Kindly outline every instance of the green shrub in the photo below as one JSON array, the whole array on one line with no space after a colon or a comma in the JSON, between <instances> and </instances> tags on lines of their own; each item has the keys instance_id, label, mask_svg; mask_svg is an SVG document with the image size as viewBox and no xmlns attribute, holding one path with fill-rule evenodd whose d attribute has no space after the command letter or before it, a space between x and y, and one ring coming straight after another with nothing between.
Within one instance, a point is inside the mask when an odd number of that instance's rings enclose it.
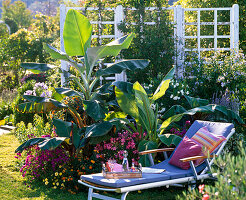
<instances>
[{"instance_id":1,"label":"green shrub","mask_svg":"<svg viewBox=\"0 0 246 200\"><path fill-rule=\"evenodd\" d=\"M145 11L143 6L141 6L134 12L126 9L124 22L118 28L125 34L131 32L135 32L137 37L133 39L133 43L127 51L122 51L123 58L140 58L149 59L150 63L148 67L143 70L137 70L133 72L127 73L128 79L132 82L138 81L142 83L146 82L146 77L157 77L158 73L159 74L165 75L171 68L173 64L173 58L175 54L174 46L173 31L173 27L170 23L169 17L169 13L166 11L161 11L161 8L158 7L158 9L154 11ZM155 25L148 25L142 22L155 22ZM131 25L132 21L136 23L136 25Z\"/></svg>"},{"instance_id":2,"label":"green shrub","mask_svg":"<svg viewBox=\"0 0 246 200\"><path fill-rule=\"evenodd\" d=\"M4 119L6 116L11 116L9 115L13 114L13 110L12 103L10 102L6 102L2 101L0 104L0 120Z\"/></svg>"},{"instance_id":3,"label":"green shrub","mask_svg":"<svg viewBox=\"0 0 246 200\"><path fill-rule=\"evenodd\" d=\"M33 90L34 84L35 86L35 81L28 81L28 82L22 85L17 91L18 93L14 102L14 104L15 110L14 108L15 124L16 124L22 121L27 125L28 123L32 123L33 121L34 114L32 113L25 113L19 112L16 108L17 105L24 102L24 98L23 100L22 96L26 90Z\"/></svg>"},{"instance_id":4,"label":"green shrub","mask_svg":"<svg viewBox=\"0 0 246 200\"><path fill-rule=\"evenodd\" d=\"M27 127L23 121L20 121L22 122L16 124L16 127L15 134L20 143L22 143L26 141L31 138L35 137L39 137L43 135L50 135L52 132L52 125L48 123L45 124L43 118L36 114L34 116L33 123L28 123Z\"/></svg>"},{"instance_id":5,"label":"green shrub","mask_svg":"<svg viewBox=\"0 0 246 200\"><path fill-rule=\"evenodd\" d=\"M239 148L240 150L240 155L234 156L229 153L222 156L215 160L215 164L217 168L218 178L214 185L200 185L198 191L197 189L187 192L183 192L183 195L178 197L177 199L192 199L196 200L204 198L205 200L205 195L209 195L209 199L218 200L229 200L236 199L241 200L246 199L246 155L245 144L241 143Z\"/></svg>"}]
</instances>

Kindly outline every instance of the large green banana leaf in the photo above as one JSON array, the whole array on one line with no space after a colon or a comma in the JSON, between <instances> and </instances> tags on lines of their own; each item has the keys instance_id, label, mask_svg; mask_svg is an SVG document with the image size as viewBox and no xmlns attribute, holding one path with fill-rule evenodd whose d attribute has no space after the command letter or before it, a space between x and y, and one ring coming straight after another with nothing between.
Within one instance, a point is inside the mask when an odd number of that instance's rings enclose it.
<instances>
[{"instance_id":1,"label":"large green banana leaf","mask_svg":"<svg viewBox=\"0 0 246 200\"><path fill-rule=\"evenodd\" d=\"M39 142L38 147L42 150L52 150L58 147L63 142L68 138L65 137L56 137L52 138L45 138L47 139L41 142Z\"/></svg>"},{"instance_id":2,"label":"large green banana leaf","mask_svg":"<svg viewBox=\"0 0 246 200\"><path fill-rule=\"evenodd\" d=\"M104 119L106 115L108 112L108 108L105 106L100 102L96 100L86 100L84 101L83 102L83 103L85 107L85 109L88 115L97 121L100 120Z\"/></svg>"},{"instance_id":3,"label":"large green banana leaf","mask_svg":"<svg viewBox=\"0 0 246 200\"><path fill-rule=\"evenodd\" d=\"M55 127L56 133L59 137L65 137L70 138L70 142L74 145L76 149L79 147L81 137L80 130L77 126L77 125L71 122L67 122L59 119L53 119L53 123ZM71 134L72 132L72 136Z\"/></svg>"},{"instance_id":4,"label":"large green banana leaf","mask_svg":"<svg viewBox=\"0 0 246 200\"><path fill-rule=\"evenodd\" d=\"M115 86L120 90L126 94L133 95L135 95L135 93L133 89L133 84L129 82L120 81L116 81L114 82L110 85Z\"/></svg>"},{"instance_id":5,"label":"large green banana leaf","mask_svg":"<svg viewBox=\"0 0 246 200\"><path fill-rule=\"evenodd\" d=\"M173 105L172 107L163 114L162 119L167 119L172 116L178 114L183 113L187 111L183 106L179 105Z\"/></svg>"},{"instance_id":6,"label":"large green banana leaf","mask_svg":"<svg viewBox=\"0 0 246 200\"><path fill-rule=\"evenodd\" d=\"M209 101L205 99L196 98L184 95L184 96L189 104L191 108L199 107L200 106L204 106L209 104Z\"/></svg>"},{"instance_id":7,"label":"large green banana leaf","mask_svg":"<svg viewBox=\"0 0 246 200\"><path fill-rule=\"evenodd\" d=\"M53 99L45 98L46 97L41 97L30 95L23 95L23 99L24 98L31 102L28 102L22 103L18 105L17 106L17 110L21 112L35 112L40 113L44 112L46 113L51 111L52 110L59 110L63 108L67 108L68 107L64 104L60 102Z\"/></svg>"},{"instance_id":8,"label":"large green banana leaf","mask_svg":"<svg viewBox=\"0 0 246 200\"><path fill-rule=\"evenodd\" d=\"M148 66L149 62L148 60L133 59L131 60L125 60L115 63L108 65L107 68L98 70L96 74L96 76L99 76L108 75L120 73L125 70L135 71L136 70L143 69Z\"/></svg>"},{"instance_id":9,"label":"large green banana leaf","mask_svg":"<svg viewBox=\"0 0 246 200\"><path fill-rule=\"evenodd\" d=\"M113 125L112 123L108 121L105 121L101 123L93 124L87 127L85 133L85 138L93 137L97 137L105 135L112 129Z\"/></svg>"},{"instance_id":10,"label":"large green banana leaf","mask_svg":"<svg viewBox=\"0 0 246 200\"><path fill-rule=\"evenodd\" d=\"M177 68L173 67L164 78L154 93L154 94L151 98L152 101L154 101L160 98L164 95L165 95L165 93L169 86L169 84L175 73L175 69Z\"/></svg>"},{"instance_id":11,"label":"large green banana leaf","mask_svg":"<svg viewBox=\"0 0 246 200\"><path fill-rule=\"evenodd\" d=\"M130 35L126 36L124 36L120 38L105 45L100 46L98 47L94 47L88 48L87 52L87 56L89 67L88 65L86 71L87 75L88 75L97 61L98 60L107 56L117 56L122 49L127 49L129 46L134 36L134 35L132 32Z\"/></svg>"},{"instance_id":12,"label":"large green banana leaf","mask_svg":"<svg viewBox=\"0 0 246 200\"><path fill-rule=\"evenodd\" d=\"M38 147L42 150L50 150L54 149L60 145L63 142L68 138L64 137L59 137L51 138L47 137L45 138L34 138L30 139L19 146L15 151L16 152L22 152L25 148L30 147L34 145L38 145Z\"/></svg>"},{"instance_id":13,"label":"large green banana leaf","mask_svg":"<svg viewBox=\"0 0 246 200\"><path fill-rule=\"evenodd\" d=\"M84 56L86 51L90 47L92 31L92 27L88 19L78 11L74 10L75 9L70 9L67 13L65 21L63 33L64 43L66 53L70 56Z\"/></svg>"},{"instance_id":14,"label":"large green banana leaf","mask_svg":"<svg viewBox=\"0 0 246 200\"><path fill-rule=\"evenodd\" d=\"M139 118L140 122L142 125L147 131L149 134L153 130L155 121L155 116L154 112L151 108L151 105L147 94L142 86L137 82L135 82L133 86L133 88L135 92L135 98L136 104L138 108L139 112Z\"/></svg>"},{"instance_id":15,"label":"large green banana leaf","mask_svg":"<svg viewBox=\"0 0 246 200\"><path fill-rule=\"evenodd\" d=\"M53 124L55 127L56 134L60 137L67 137L69 138L70 136L72 124L71 122L67 122L60 119L53 119Z\"/></svg>"},{"instance_id":16,"label":"large green banana leaf","mask_svg":"<svg viewBox=\"0 0 246 200\"><path fill-rule=\"evenodd\" d=\"M219 112L223 115L224 115L227 120L230 121L235 121L240 124L242 124L240 125L244 124L246 123L242 120L238 114L231 110L226 108L225 106L216 105L215 110Z\"/></svg>"},{"instance_id":17,"label":"large green banana leaf","mask_svg":"<svg viewBox=\"0 0 246 200\"><path fill-rule=\"evenodd\" d=\"M32 146L39 143L40 142L44 141L45 140L47 139L45 138L34 138L30 139L25 142L18 147L15 151L16 152L21 152L26 148L30 146Z\"/></svg>"},{"instance_id":18,"label":"large green banana leaf","mask_svg":"<svg viewBox=\"0 0 246 200\"><path fill-rule=\"evenodd\" d=\"M107 114L106 115L105 119L103 120L108 121L109 121L115 118L126 118L127 115L123 112L115 112L113 111Z\"/></svg>"},{"instance_id":19,"label":"large green banana leaf","mask_svg":"<svg viewBox=\"0 0 246 200\"><path fill-rule=\"evenodd\" d=\"M50 45L45 43L44 45L43 43L44 49L47 51L45 52L51 53L49 54L53 57L52 58L65 61L69 62L69 63L73 66L79 71L82 73L83 73L85 69L84 65L81 64L76 62L70 58L67 54L55 48Z\"/></svg>"},{"instance_id":20,"label":"large green banana leaf","mask_svg":"<svg viewBox=\"0 0 246 200\"><path fill-rule=\"evenodd\" d=\"M20 66L36 74L38 74L42 72L47 71L56 67L56 66L50 64L40 63L34 63L28 62L30 63L21 63Z\"/></svg>"},{"instance_id":21,"label":"large green banana leaf","mask_svg":"<svg viewBox=\"0 0 246 200\"><path fill-rule=\"evenodd\" d=\"M235 120L236 121L241 124L244 124L243 120L234 112L233 111L226 108L226 107L213 104L209 104L209 105L202 106L191 109L179 114L175 115L174 115L171 117L170 117L163 122L159 130L161 134L162 134L169 125L174 122L181 120L184 115L193 115L199 112L206 113L211 113L218 112L224 115L225 116L231 121Z\"/></svg>"},{"instance_id":22,"label":"large green banana leaf","mask_svg":"<svg viewBox=\"0 0 246 200\"><path fill-rule=\"evenodd\" d=\"M117 82L119 83L115 85L122 86L126 86L124 87L120 87L124 90L123 91L116 86L115 87L115 93L118 104L124 113L125 113L131 116L137 120L138 122L139 118L139 113L136 101L135 96L136 95L132 94L133 91L131 89L131 93L130 93L126 92L129 88L129 86L130 85L121 83Z\"/></svg>"},{"instance_id":23,"label":"large green banana leaf","mask_svg":"<svg viewBox=\"0 0 246 200\"><path fill-rule=\"evenodd\" d=\"M49 53L52 57L52 58L60 60L69 61L70 61L70 59L69 57L66 53L59 50L55 48L48 44L45 43L44 42L43 47L47 53Z\"/></svg>"},{"instance_id":24,"label":"large green banana leaf","mask_svg":"<svg viewBox=\"0 0 246 200\"><path fill-rule=\"evenodd\" d=\"M55 91L59 94L63 96L59 99L63 98L62 97L64 98L66 96L72 97L73 96L77 96L82 97L83 95L83 94L77 91L73 90L69 88L55 88Z\"/></svg>"}]
</instances>

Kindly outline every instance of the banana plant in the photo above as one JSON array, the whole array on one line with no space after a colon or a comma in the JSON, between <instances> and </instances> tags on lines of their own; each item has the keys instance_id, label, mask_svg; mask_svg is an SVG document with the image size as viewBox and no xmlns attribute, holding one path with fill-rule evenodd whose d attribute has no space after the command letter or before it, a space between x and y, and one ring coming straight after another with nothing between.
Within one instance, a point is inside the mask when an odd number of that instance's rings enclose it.
<instances>
[{"instance_id":1,"label":"banana plant","mask_svg":"<svg viewBox=\"0 0 246 200\"><path fill-rule=\"evenodd\" d=\"M48 44L44 44L44 48L53 58L67 62L78 71L79 77L71 75L68 79L68 81L74 81L79 87L80 91L75 91L69 88L55 88L56 92L53 97L58 101L61 101L66 96L72 97L73 96L79 96L83 101L87 114L96 120L103 120L108 111L108 110L103 101L101 101L100 94L95 87L101 76L109 75L117 73L120 73L125 70L136 70L145 68L149 64L148 60L135 59L133 60L124 60L108 65L106 69L101 69L94 73L95 66L102 61L102 59L108 56L117 56L122 49L127 49L134 37L134 33L122 37L107 44L97 47L91 47L92 27L88 19L79 12L72 9L67 12L65 21L63 34L65 50L67 52L63 52L53 47ZM42 71L53 69L54 65L35 63L22 63L21 66L26 69L30 70L34 73L38 73ZM75 61L72 57L77 56L80 62Z\"/></svg>"},{"instance_id":2,"label":"banana plant","mask_svg":"<svg viewBox=\"0 0 246 200\"><path fill-rule=\"evenodd\" d=\"M159 139L158 135L159 129L159 120L157 116L158 112L158 104L155 104L155 101L165 95L165 93L169 86L169 84L174 75L175 71L175 67L173 67L164 78L152 96L148 96L144 88L137 82L133 84L124 82L116 82L112 84L115 86L115 93L118 104L123 112L129 115L135 119L136 123L136 129L133 124L129 124L133 130L137 131L143 135L143 133L145 130L147 134L144 140L141 141L138 147L139 151L141 151L156 148L159 146ZM140 160L143 164L148 165L148 158L145 156L141 156Z\"/></svg>"},{"instance_id":3,"label":"banana plant","mask_svg":"<svg viewBox=\"0 0 246 200\"><path fill-rule=\"evenodd\" d=\"M81 148L85 148L89 144L97 143L105 139L108 133L113 132L123 127L128 128L124 125L129 122L121 114L122 119L107 115L108 111L108 107L107 102L103 101L101 97L103 92L107 87L95 89L95 85L102 76L120 73L125 70L132 70L143 69L149 64L149 60L123 60L108 66L107 68L98 70L95 74L94 67L100 63L104 57L111 56L117 56L122 49L127 49L134 37L134 33L122 37L105 45L97 47L91 47L92 27L88 19L79 12L75 10L69 10L66 17L63 34L65 48L65 52L60 51L48 44L44 44L44 48L53 58L67 62L78 71L79 77L71 76L67 80L74 81L78 84L80 91L71 90L70 88L56 88L51 99L26 95L22 96L29 101L17 106L19 110L25 112L48 112L53 109L57 110L62 109L67 109L72 115L75 120L76 124L59 120L54 120L53 123L56 128L57 138L34 138L26 142L19 147L16 151L21 151L25 148L32 145L37 145L42 149L51 149L61 145L65 147L73 154ZM86 124L79 114L74 110L61 103L65 96L71 97L76 96L82 99L86 114L93 118L93 124ZM40 63L21 63L22 67L36 73L53 69L56 66ZM76 62L79 58L80 62Z\"/></svg>"}]
</instances>

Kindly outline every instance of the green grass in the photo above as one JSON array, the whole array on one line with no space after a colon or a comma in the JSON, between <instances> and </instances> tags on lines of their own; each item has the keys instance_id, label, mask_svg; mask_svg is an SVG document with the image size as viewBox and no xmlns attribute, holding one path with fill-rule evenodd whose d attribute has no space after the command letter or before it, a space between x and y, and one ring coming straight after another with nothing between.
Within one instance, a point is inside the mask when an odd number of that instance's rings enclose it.
<instances>
[{"instance_id":1,"label":"green grass","mask_svg":"<svg viewBox=\"0 0 246 200\"><path fill-rule=\"evenodd\" d=\"M14 150L18 147L19 143L14 134L8 134L0 136L0 199L10 200L17 199L35 199L39 200L54 199L58 199L71 200L69 199L78 200L82 200L87 199L87 192L81 192L77 194L70 194L69 192L45 187L44 185L40 184L25 185L25 180L18 171L15 166L15 155ZM130 192L127 197L127 200L136 200L140 199L153 200L170 200L175 199L175 196L182 193L183 189L175 188L166 189L164 186L160 188L151 189L138 192Z\"/></svg>"}]
</instances>

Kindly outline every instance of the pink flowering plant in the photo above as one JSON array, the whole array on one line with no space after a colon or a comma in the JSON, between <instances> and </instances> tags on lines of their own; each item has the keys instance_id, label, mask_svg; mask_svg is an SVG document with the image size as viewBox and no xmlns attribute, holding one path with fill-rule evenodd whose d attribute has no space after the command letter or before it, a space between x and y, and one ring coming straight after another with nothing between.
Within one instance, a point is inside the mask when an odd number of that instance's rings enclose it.
<instances>
[{"instance_id":1,"label":"pink flowering plant","mask_svg":"<svg viewBox=\"0 0 246 200\"><path fill-rule=\"evenodd\" d=\"M126 130L121 131L123 132L118 132L118 133L117 137L114 137L110 138L110 140L102 142L96 145L94 149L97 154L96 155L97 158L101 158L105 161L106 161L111 158L115 159L117 162L121 164L123 159L123 154L124 150L127 150L128 154L128 158L129 162L133 162L135 165L139 165L138 164L139 157L137 148L138 144L141 140L141 136L138 132L132 133Z\"/></svg>"},{"instance_id":2,"label":"pink flowering plant","mask_svg":"<svg viewBox=\"0 0 246 200\"><path fill-rule=\"evenodd\" d=\"M17 160L16 162L19 167L21 173L28 183L41 182L48 187L52 187L54 189L59 189L66 190L73 194L77 192L82 189L77 181L81 175L86 174L97 173L101 171L101 163L100 159L96 159L96 155L95 153L90 157L84 157L81 152L74 156L71 156L67 150L61 146L51 150L46 149L42 151L37 145L26 147L22 153L18 152L15 157ZM42 135L43 138L52 137L49 135Z\"/></svg>"},{"instance_id":3,"label":"pink flowering plant","mask_svg":"<svg viewBox=\"0 0 246 200\"><path fill-rule=\"evenodd\" d=\"M170 133L176 135L180 137L183 137L184 136L191 125L191 122L190 121L186 121L183 127L181 128L175 128L175 127L170 129Z\"/></svg>"}]
</instances>

